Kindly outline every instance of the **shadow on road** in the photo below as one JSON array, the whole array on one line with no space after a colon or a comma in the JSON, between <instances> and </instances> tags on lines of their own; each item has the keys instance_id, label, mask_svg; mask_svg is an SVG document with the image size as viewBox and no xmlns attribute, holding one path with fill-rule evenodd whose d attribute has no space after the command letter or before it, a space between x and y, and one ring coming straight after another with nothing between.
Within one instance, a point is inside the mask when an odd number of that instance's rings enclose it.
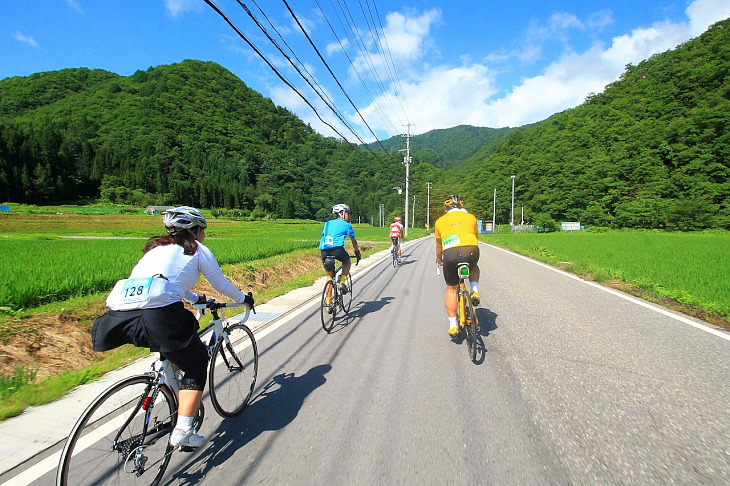
<instances>
[{"instance_id":1,"label":"shadow on road","mask_svg":"<svg viewBox=\"0 0 730 486\"><path fill-rule=\"evenodd\" d=\"M476 311L477 318L480 326L480 333L482 336L486 336L492 331L498 329L497 323L497 319L498 315L486 308L478 307Z\"/></svg>"},{"instance_id":2,"label":"shadow on road","mask_svg":"<svg viewBox=\"0 0 730 486\"><path fill-rule=\"evenodd\" d=\"M293 373L284 373L274 376L271 382L267 383L240 416L223 421L217 430L210 435L208 444L200 455L194 455L189 462L170 478L170 482L188 484L201 484L209 472L229 459L240 449L266 431L280 430L295 419L305 399L317 388L326 382L325 376L332 368L329 364L316 366L300 377L296 377ZM247 468L241 464L240 475L230 478L232 484L243 484L258 462L258 458L249 456L246 462ZM269 448L264 446L259 449L264 453ZM270 436L269 441L275 440Z\"/></svg>"}]
</instances>

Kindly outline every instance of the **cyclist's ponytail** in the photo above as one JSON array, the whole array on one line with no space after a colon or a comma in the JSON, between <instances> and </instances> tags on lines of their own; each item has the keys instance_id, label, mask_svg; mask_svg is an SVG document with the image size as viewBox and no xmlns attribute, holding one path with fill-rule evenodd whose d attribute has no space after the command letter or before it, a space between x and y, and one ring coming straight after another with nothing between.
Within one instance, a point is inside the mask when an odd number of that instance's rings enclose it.
<instances>
[{"instance_id":1,"label":"cyclist's ponytail","mask_svg":"<svg viewBox=\"0 0 730 486\"><path fill-rule=\"evenodd\" d=\"M185 255L193 255L197 250L197 240L189 230L180 230L169 234L148 239L143 250L143 254L145 254L151 250L159 246L163 246L172 244L176 244L183 247Z\"/></svg>"}]
</instances>

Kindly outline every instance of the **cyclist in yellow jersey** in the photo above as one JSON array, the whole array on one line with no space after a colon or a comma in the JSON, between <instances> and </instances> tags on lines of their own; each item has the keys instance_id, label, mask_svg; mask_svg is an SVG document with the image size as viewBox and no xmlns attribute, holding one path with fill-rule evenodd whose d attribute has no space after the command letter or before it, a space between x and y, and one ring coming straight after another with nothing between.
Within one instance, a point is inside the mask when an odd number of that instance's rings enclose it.
<instances>
[{"instance_id":1,"label":"cyclist in yellow jersey","mask_svg":"<svg viewBox=\"0 0 730 486\"><path fill-rule=\"evenodd\" d=\"M477 219L463 208L463 201L459 195L450 195L444 203L446 213L437 220L434 227L436 242L436 257L438 265L443 265L443 273L446 285L445 304L449 322L448 334L452 337L456 337L459 332L457 322L458 290L459 281L458 270L458 264L468 262L470 266L471 296L472 302L475 306L479 304L480 298L478 291L478 283L480 275L478 264L479 256Z\"/></svg>"}]
</instances>

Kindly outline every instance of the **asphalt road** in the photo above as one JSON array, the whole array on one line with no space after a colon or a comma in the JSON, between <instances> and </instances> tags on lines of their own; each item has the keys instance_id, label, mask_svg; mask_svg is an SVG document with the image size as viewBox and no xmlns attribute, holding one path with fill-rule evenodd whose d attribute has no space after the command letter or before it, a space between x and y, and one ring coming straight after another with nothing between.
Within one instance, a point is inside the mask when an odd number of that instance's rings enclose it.
<instances>
[{"instance_id":1,"label":"asphalt road","mask_svg":"<svg viewBox=\"0 0 730 486\"><path fill-rule=\"evenodd\" d=\"M443 280L436 276L433 238L425 238L404 250L405 264L394 270L388 260L356 278L352 311L328 334L321 328L318 304L314 303L294 319L269 326L257 335L260 354L259 379L251 406L235 419L220 420L209 403L202 431L210 440L195 454L176 453L165 476L166 484L320 484L532 484L730 484L730 334L607 290L496 248L481 245L481 345L477 364L469 361L465 343L453 342L447 335ZM31 484L53 485L54 470Z\"/></svg>"}]
</instances>

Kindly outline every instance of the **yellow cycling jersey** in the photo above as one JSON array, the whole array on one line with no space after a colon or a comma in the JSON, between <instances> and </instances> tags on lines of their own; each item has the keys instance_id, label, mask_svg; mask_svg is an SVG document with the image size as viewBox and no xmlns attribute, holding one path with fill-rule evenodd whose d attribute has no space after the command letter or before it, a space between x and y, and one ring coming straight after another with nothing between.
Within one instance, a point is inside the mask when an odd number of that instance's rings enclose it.
<instances>
[{"instance_id":1,"label":"yellow cycling jersey","mask_svg":"<svg viewBox=\"0 0 730 486\"><path fill-rule=\"evenodd\" d=\"M455 247L468 246L474 246L478 245L478 241L477 237L478 231L476 217L462 209L453 209L448 212L437 220L434 227L435 231L435 237L441 240L443 250Z\"/></svg>"}]
</instances>

